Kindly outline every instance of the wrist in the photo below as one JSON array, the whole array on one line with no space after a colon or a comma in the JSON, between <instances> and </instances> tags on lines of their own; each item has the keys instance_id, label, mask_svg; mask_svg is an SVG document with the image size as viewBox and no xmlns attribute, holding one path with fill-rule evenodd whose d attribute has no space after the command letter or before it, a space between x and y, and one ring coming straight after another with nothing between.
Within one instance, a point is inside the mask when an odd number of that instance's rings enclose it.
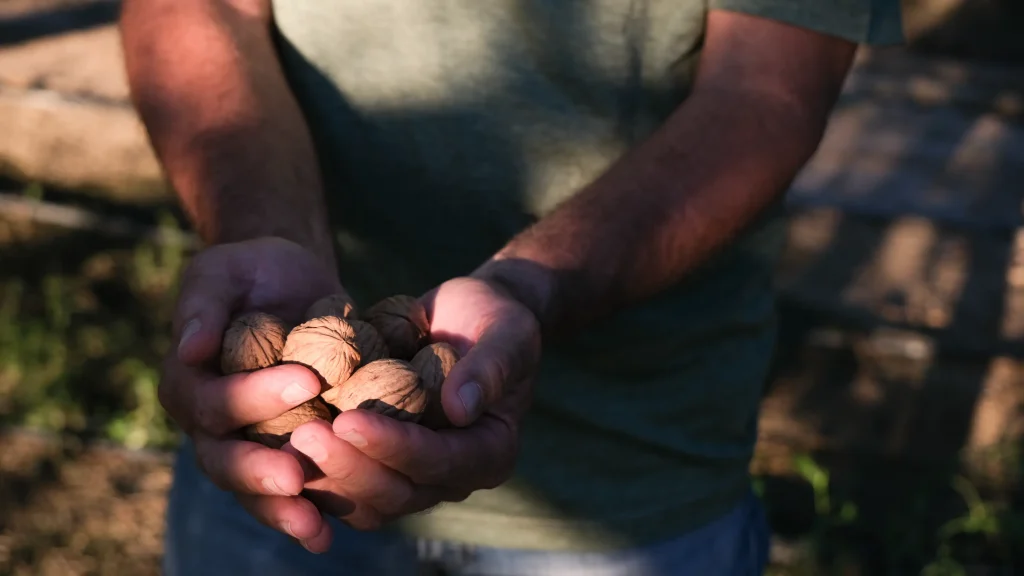
<instances>
[{"instance_id":1,"label":"wrist","mask_svg":"<svg viewBox=\"0 0 1024 576\"><path fill-rule=\"evenodd\" d=\"M297 226L285 224L277 225L269 225L265 222L258 226L215 226L216 233L201 234L205 242L209 246L242 242L269 238L273 238L291 243L300 247L314 257L323 266L326 271L334 277L338 277L338 266L335 252L335 248L330 235L324 230L316 230L311 226Z\"/></svg>"},{"instance_id":2,"label":"wrist","mask_svg":"<svg viewBox=\"0 0 1024 576\"><path fill-rule=\"evenodd\" d=\"M498 256L487 261L469 276L497 286L512 298L530 310L544 328L549 328L558 316L558 281L557 274L549 268L530 260L517 258L505 258Z\"/></svg>"}]
</instances>

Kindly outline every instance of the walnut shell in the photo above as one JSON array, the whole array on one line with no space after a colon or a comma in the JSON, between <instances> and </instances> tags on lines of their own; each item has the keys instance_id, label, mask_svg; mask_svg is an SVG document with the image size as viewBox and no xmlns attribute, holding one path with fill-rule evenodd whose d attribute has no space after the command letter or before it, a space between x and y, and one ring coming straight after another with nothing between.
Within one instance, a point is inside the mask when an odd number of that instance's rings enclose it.
<instances>
[{"instance_id":1,"label":"walnut shell","mask_svg":"<svg viewBox=\"0 0 1024 576\"><path fill-rule=\"evenodd\" d=\"M275 365L281 360L289 328L284 321L272 315L260 312L248 312L237 317L230 323L223 336L220 357L220 364L223 374L229 374L257 370Z\"/></svg>"},{"instance_id":2,"label":"walnut shell","mask_svg":"<svg viewBox=\"0 0 1024 576\"><path fill-rule=\"evenodd\" d=\"M389 350L384 340L377 330L370 324L359 320L349 319L348 322L354 329L356 334L356 348L360 355L360 365L364 365L377 360L389 357Z\"/></svg>"},{"instance_id":3,"label":"walnut shell","mask_svg":"<svg viewBox=\"0 0 1024 576\"><path fill-rule=\"evenodd\" d=\"M310 369L320 377L323 391L338 386L349 378L361 362L361 355L358 348L356 329L348 321L332 316L327 316L308 321L294 328L288 335L284 345L282 361L300 364Z\"/></svg>"},{"instance_id":4,"label":"walnut shell","mask_svg":"<svg viewBox=\"0 0 1024 576\"><path fill-rule=\"evenodd\" d=\"M314 398L275 418L246 427L243 432L246 439L273 448L279 448L289 441L291 433L300 426L308 422L319 419L331 422L332 416L329 407L319 398Z\"/></svg>"},{"instance_id":5,"label":"walnut shell","mask_svg":"<svg viewBox=\"0 0 1024 576\"><path fill-rule=\"evenodd\" d=\"M323 400L343 412L347 410L362 409L378 413L398 420L416 422L420 420L425 409L427 401L426 392L417 373L409 363L401 360L388 358L369 363L357 370L343 385L325 392L321 396Z\"/></svg>"},{"instance_id":6,"label":"walnut shell","mask_svg":"<svg viewBox=\"0 0 1024 576\"><path fill-rule=\"evenodd\" d=\"M451 428L451 424L446 416L442 403L441 390L444 381L460 358L459 353L449 344L442 342L437 342L422 349L411 359L411 364L419 375L427 396L427 405L420 423L432 429Z\"/></svg>"},{"instance_id":7,"label":"walnut shell","mask_svg":"<svg viewBox=\"0 0 1024 576\"><path fill-rule=\"evenodd\" d=\"M344 293L337 293L322 298L309 307L305 315L306 320L329 316L333 316L344 319L357 319L357 315L355 304L351 297Z\"/></svg>"},{"instance_id":8,"label":"walnut shell","mask_svg":"<svg viewBox=\"0 0 1024 576\"><path fill-rule=\"evenodd\" d=\"M384 299L365 311L364 320L374 326L383 338L392 357L407 360L411 359L426 343L429 332L429 325L425 309L418 300L410 296L400 295Z\"/></svg>"}]
</instances>

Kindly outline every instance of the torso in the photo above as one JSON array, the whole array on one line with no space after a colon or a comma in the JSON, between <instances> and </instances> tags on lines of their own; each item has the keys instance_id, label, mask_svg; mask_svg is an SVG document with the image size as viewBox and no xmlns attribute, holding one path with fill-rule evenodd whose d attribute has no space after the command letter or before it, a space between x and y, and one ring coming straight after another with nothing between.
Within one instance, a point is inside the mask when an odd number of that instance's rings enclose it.
<instances>
[{"instance_id":1,"label":"torso","mask_svg":"<svg viewBox=\"0 0 1024 576\"><path fill-rule=\"evenodd\" d=\"M341 251L342 282L364 303L395 293L419 294L449 277L468 273L517 233L595 177L654 128L686 98L701 45L707 8L704 0L288 0L274 3L284 65L316 140ZM513 482L412 521L409 529L459 540L522 547L559 547L598 540L603 524L652 538L727 509L741 497L754 438L757 403L773 345L771 273L782 238L777 219L769 217L711 265L667 294L625 311L557 349L548 347L524 434L522 459Z\"/></svg>"}]
</instances>

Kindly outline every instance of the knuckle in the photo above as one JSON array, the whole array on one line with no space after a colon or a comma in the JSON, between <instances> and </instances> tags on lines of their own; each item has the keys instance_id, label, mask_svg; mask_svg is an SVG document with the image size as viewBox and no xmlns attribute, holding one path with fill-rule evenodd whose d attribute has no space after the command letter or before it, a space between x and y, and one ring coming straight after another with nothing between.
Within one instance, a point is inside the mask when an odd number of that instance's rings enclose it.
<instances>
[{"instance_id":1,"label":"knuckle","mask_svg":"<svg viewBox=\"0 0 1024 576\"><path fill-rule=\"evenodd\" d=\"M374 440L370 442L366 453L374 459L403 472L412 472L414 475L416 470L422 470L424 465L431 460L422 456L424 450L416 450L411 447L421 447L427 445L427 440L423 435L426 429L416 424L397 422L383 421L379 419L370 419L361 428L369 432L370 436ZM384 424L387 429L374 429Z\"/></svg>"},{"instance_id":2,"label":"knuckle","mask_svg":"<svg viewBox=\"0 0 1024 576\"><path fill-rule=\"evenodd\" d=\"M393 429L397 431L396 438L392 441L389 434L382 434L377 436L388 440L374 442L368 445L372 450L371 454L374 459L387 463L400 463L404 452L403 447L412 445L410 435L404 426L394 426Z\"/></svg>"},{"instance_id":3,"label":"knuckle","mask_svg":"<svg viewBox=\"0 0 1024 576\"><path fill-rule=\"evenodd\" d=\"M355 465L355 459L347 458L332 458L330 466L323 470L326 476L336 484L341 485L346 485L354 479L358 471Z\"/></svg>"},{"instance_id":4,"label":"knuckle","mask_svg":"<svg viewBox=\"0 0 1024 576\"><path fill-rule=\"evenodd\" d=\"M214 409L208 406L197 405L193 413L195 422L204 431L214 436L222 436L226 434L230 431Z\"/></svg>"},{"instance_id":5,"label":"knuckle","mask_svg":"<svg viewBox=\"0 0 1024 576\"><path fill-rule=\"evenodd\" d=\"M354 477L356 472L353 466L347 465L334 467L329 475L329 478L337 483L345 485L351 483Z\"/></svg>"}]
</instances>

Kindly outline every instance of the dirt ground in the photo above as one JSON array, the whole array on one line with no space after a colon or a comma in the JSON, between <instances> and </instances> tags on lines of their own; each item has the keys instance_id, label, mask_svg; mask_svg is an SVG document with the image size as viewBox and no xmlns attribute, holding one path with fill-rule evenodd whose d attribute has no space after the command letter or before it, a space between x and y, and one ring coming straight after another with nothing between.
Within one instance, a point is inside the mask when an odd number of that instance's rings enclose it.
<instances>
[{"instance_id":1,"label":"dirt ground","mask_svg":"<svg viewBox=\"0 0 1024 576\"><path fill-rule=\"evenodd\" d=\"M99 446L84 446L73 438L62 439L21 432L9 432L0 436L0 557L0 574L15 576L140 575L159 574L166 492L171 484L170 459L161 454L135 453Z\"/></svg>"}]
</instances>

